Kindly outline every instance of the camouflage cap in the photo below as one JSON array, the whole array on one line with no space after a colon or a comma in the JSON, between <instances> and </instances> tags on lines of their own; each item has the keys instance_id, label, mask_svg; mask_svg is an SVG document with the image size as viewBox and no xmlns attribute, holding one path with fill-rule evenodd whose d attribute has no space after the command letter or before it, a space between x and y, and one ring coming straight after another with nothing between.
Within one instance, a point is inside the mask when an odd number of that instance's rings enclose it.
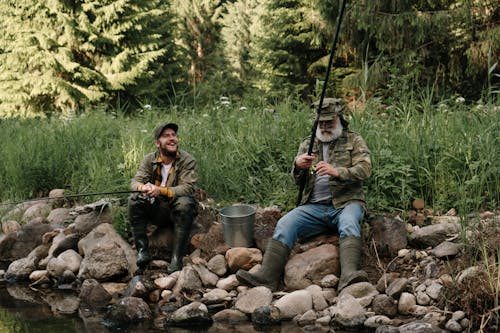
<instances>
[{"instance_id":1,"label":"camouflage cap","mask_svg":"<svg viewBox=\"0 0 500 333\"><path fill-rule=\"evenodd\" d=\"M335 117L342 114L343 107L343 103L342 99L338 98L324 98L322 105L319 121L326 121L335 119ZM311 106L316 111L319 105L319 101L315 101Z\"/></svg>"},{"instance_id":2,"label":"camouflage cap","mask_svg":"<svg viewBox=\"0 0 500 333\"><path fill-rule=\"evenodd\" d=\"M169 128L173 130L177 133L178 129L178 125L174 123L167 123L157 127L154 132L154 139L157 140L159 139L165 129Z\"/></svg>"}]
</instances>

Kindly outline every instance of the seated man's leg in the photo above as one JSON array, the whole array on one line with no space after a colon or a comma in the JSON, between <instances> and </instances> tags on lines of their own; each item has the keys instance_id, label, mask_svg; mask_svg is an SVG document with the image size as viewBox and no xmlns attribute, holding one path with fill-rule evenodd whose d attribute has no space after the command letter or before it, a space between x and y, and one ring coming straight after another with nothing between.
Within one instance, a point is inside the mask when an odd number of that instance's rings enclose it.
<instances>
[{"instance_id":1,"label":"seated man's leg","mask_svg":"<svg viewBox=\"0 0 500 333\"><path fill-rule=\"evenodd\" d=\"M339 248L340 252L341 274L338 289L339 291L351 284L358 282L368 281L368 277L365 271L359 270L362 252L361 223L364 213L363 207L358 202L352 202L345 206L336 218L340 237Z\"/></svg>"},{"instance_id":2,"label":"seated man's leg","mask_svg":"<svg viewBox=\"0 0 500 333\"><path fill-rule=\"evenodd\" d=\"M132 231L137 252L137 265L142 268L150 262L151 258L149 250L149 242L146 231L149 218L149 213L151 210L151 204L149 200L136 193L133 194L128 197L128 218Z\"/></svg>"},{"instance_id":3,"label":"seated man's leg","mask_svg":"<svg viewBox=\"0 0 500 333\"><path fill-rule=\"evenodd\" d=\"M174 233L171 262L167 269L169 274L182 269L182 258L187 254L189 247L189 237L192 224L197 214L197 208L195 199L191 197L177 197L170 205L170 219L174 224Z\"/></svg>"},{"instance_id":4,"label":"seated man's leg","mask_svg":"<svg viewBox=\"0 0 500 333\"><path fill-rule=\"evenodd\" d=\"M279 220L272 238L267 245L261 267L256 273L252 274L244 270L238 270L236 274L238 280L242 283L253 286L265 286L274 291L278 288L290 252L297 238L303 238L322 231L326 228L316 216L316 214L323 214L322 209L319 205L303 205L294 209L284 216Z\"/></svg>"}]
</instances>

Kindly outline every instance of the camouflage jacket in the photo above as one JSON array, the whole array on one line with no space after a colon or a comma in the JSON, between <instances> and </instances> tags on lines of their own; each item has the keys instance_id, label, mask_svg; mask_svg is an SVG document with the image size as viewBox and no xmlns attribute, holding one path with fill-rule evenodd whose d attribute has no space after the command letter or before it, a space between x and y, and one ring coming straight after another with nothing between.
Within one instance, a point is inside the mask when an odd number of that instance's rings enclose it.
<instances>
[{"instance_id":1,"label":"camouflage jacket","mask_svg":"<svg viewBox=\"0 0 500 333\"><path fill-rule=\"evenodd\" d=\"M350 201L360 201L366 209L365 197L362 188L363 182L371 175L371 163L370 152L363 138L358 134L348 130L344 130L338 139L330 143L329 148L329 158L327 162L336 168L341 175L337 178L330 177L330 187L332 195L333 204L336 208L340 208L344 206ZM300 170L295 167L295 159L292 170L293 176L296 184L300 184L302 177L307 177L302 199L301 204L308 202L315 180L315 174L308 170ZM316 158L312 165L314 165L323 159L323 153L316 139L313 146L313 154ZM306 138L300 145L297 156L307 153L310 142L310 138Z\"/></svg>"},{"instance_id":2,"label":"camouflage jacket","mask_svg":"<svg viewBox=\"0 0 500 333\"><path fill-rule=\"evenodd\" d=\"M197 162L190 154L182 150L178 150L176 158L173 163L172 168L167 180L166 187L168 187L172 190L174 197L183 196L194 196L196 188L197 174ZM144 157L135 175L131 181L131 190L138 190L140 186L148 182L154 184L157 177L157 167L161 167L161 159L159 159L159 152L157 151L148 154Z\"/></svg>"}]
</instances>

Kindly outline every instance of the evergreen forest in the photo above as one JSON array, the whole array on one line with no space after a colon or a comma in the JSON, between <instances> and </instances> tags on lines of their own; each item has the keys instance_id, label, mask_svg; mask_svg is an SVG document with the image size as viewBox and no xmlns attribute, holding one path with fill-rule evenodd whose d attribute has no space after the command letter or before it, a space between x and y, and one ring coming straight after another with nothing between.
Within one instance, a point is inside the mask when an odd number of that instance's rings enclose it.
<instances>
[{"instance_id":1,"label":"evergreen forest","mask_svg":"<svg viewBox=\"0 0 500 333\"><path fill-rule=\"evenodd\" d=\"M334 0L178 0L5 0L0 3L0 118L11 118L64 116L118 108L134 114L139 106L208 105L223 96L235 101L239 100L271 103L289 98L308 103L318 97L323 82L342 1ZM475 101L498 96L499 73L497 65L500 52L500 8L498 0L351 0L347 2L327 92L354 102L377 98L388 104L417 87L431 88L435 96L456 95Z\"/></svg>"}]
</instances>

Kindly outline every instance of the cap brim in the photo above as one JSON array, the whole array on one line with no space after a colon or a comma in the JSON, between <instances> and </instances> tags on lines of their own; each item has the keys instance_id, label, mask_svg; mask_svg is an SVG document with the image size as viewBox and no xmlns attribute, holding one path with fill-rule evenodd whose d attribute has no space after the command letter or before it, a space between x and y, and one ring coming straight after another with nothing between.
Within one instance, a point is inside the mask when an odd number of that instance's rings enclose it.
<instances>
[{"instance_id":1,"label":"cap brim","mask_svg":"<svg viewBox=\"0 0 500 333\"><path fill-rule=\"evenodd\" d=\"M155 139L158 139L161 135L165 129L171 129L175 131L177 134L178 129L178 125L174 123L168 123L164 125L160 127L159 127L155 133Z\"/></svg>"}]
</instances>

